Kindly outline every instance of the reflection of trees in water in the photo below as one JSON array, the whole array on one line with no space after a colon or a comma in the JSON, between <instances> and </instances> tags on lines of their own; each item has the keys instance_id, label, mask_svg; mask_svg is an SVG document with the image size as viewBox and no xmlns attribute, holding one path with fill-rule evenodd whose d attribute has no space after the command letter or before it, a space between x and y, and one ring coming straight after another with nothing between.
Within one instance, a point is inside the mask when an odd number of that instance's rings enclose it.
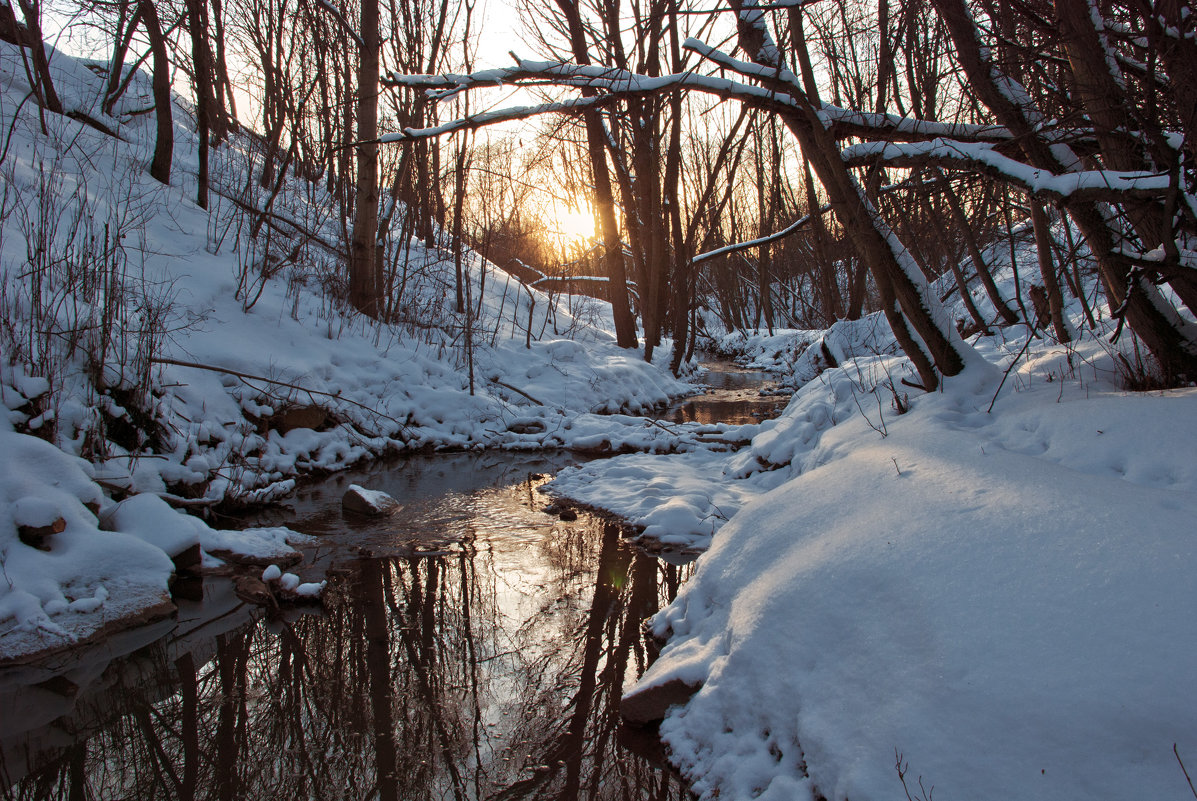
<instances>
[{"instance_id":1,"label":"reflection of trees in water","mask_svg":"<svg viewBox=\"0 0 1197 801\"><path fill-rule=\"evenodd\" d=\"M640 622L676 593L679 570L627 547L616 528L598 521L556 526L541 544L543 590L515 607L498 597L506 585L495 550L468 542L458 551L433 557L361 560L349 565L330 589L327 616L302 616L287 623L259 621L219 637L210 660L157 647L139 656L150 678L120 697L121 708L76 712L102 720L104 728L60 752L55 761L4 793L12 798L381 798L684 798L685 790L666 774L617 746L618 702L626 681L646 665ZM109 697L91 703L111 705Z\"/></svg>"},{"instance_id":2,"label":"reflection of trees in water","mask_svg":"<svg viewBox=\"0 0 1197 801\"><path fill-rule=\"evenodd\" d=\"M527 746L525 770L516 781L495 794L496 798L586 798L607 799L688 797L684 788L663 771L617 747L616 738L620 725L618 705L626 679L640 675L647 663L640 623L676 594L679 570L625 545L615 525L596 523L590 531L577 528L561 529L548 547L571 558L587 550L583 561L598 568L597 581L587 576L593 591L588 603L573 610L570 635L556 640L527 670L547 677L544 682L528 682L520 720L512 736ZM562 569L561 580L566 585L577 574L568 558L554 561ZM564 585L557 592L569 592Z\"/></svg>"}]
</instances>

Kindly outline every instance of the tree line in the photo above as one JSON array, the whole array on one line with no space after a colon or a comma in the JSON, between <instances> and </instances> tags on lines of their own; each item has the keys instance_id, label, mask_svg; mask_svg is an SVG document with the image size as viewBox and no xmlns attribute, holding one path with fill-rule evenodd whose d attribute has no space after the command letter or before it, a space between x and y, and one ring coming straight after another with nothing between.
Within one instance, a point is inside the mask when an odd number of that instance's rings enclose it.
<instances>
[{"instance_id":1,"label":"tree line","mask_svg":"<svg viewBox=\"0 0 1197 801\"><path fill-rule=\"evenodd\" d=\"M468 242L504 267L532 263L536 272L566 268L606 281L619 345L643 348L646 359L670 335L676 370L698 328L718 319L726 328L818 327L880 310L928 390L963 369L970 349L961 335L1024 322L1063 342L1073 337L1063 313L1066 293L1078 299L1091 326L1106 313L1150 352L1158 379L1170 384L1197 378L1197 248L1197 168L1197 21L1182 0L878 0L874 3L732 0L718 7L679 0L521 0L536 60L518 59L508 68L473 71L483 27L472 3L308 0L89 0L77 17L109 44L104 109L110 113L137 68L153 74L157 141L149 172L170 182L171 88L188 78L199 136L197 204L207 206L208 152L241 130L258 149L256 183L276 193L287 173L324 186L338 208L349 303L372 318L394 317L400 271L381 241ZM570 256L548 253L538 232L543 216L517 181L528 165L595 209L594 245ZM31 90L42 109L63 112L40 46L43 10L38 0L0 9L0 36L26 46ZM1034 243L1036 280L1028 296L1003 297L990 268L996 246L1022 238ZM531 102L493 109L471 97L496 84L523 86ZM949 281L960 295L970 319L949 320L931 286ZM496 123L535 118L536 132L513 138L477 134ZM455 307L469 308L458 247ZM1096 270L1101 298L1087 297L1088 269ZM254 107L237 117L246 89Z\"/></svg>"},{"instance_id":2,"label":"tree line","mask_svg":"<svg viewBox=\"0 0 1197 801\"><path fill-rule=\"evenodd\" d=\"M968 347L929 290L929 280L957 267L965 253L998 316L990 322L972 305L972 328L1044 319L1056 338L1070 338L1061 312L1063 291L1084 292L1071 268L1079 248L1066 252L1049 221L1058 215L1093 260L1110 314L1148 349L1164 382L1190 381L1197 373L1192 237L1196 220L1191 70L1195 69L1194 20L1182 2L1071 0L906 0L868 4L804 2L758 5L752 0L732 0L722 14L736 25L716 48L717 15L666 0L625 9L617 3L556 0L547 28L568 35L569 50L548 61L519 60L511 69L469 76L391 74L393 85L426 89L433 98L501 82L573 88L577 96L509 112L511 117L554 111L585 118L596 204L604 217L620 209L627 242L603 234L608 259L617 248L644 270L635 276L648 353L665 325L677 338L684 335L698 277L693 221L725 216L738 181L754 185L762 231L795 214L794 196L806 195L805 219L763 238L771 246L804 228L810 280L807 301L823 320L879 307L928 390L964 368ZM711 166L738 172L717 191L683 203L681 169L686 103L696 97L734 103L750 112L757 126L729 132ZM1044 313L1028 314L1022 299L1000 297L980 245L1025 227L1028 217L1037 248L1040 279L1034 298ZM773 167L745 175L736 150L763 128L771 135L782 129L799 152L800 170L779 168L772 142ZM754 243L758 276L778 275L763 242ZM756 282L762 314L773 313L768 277ZM609 198L602 177L611 172L621 181L619 198ZM459 119L457 129L486 125L501 115ZM717 239L722 229L708 222L701 233ZM407 131L393 139L419 139L425 132Z\"/></svg>"}]
</instances>

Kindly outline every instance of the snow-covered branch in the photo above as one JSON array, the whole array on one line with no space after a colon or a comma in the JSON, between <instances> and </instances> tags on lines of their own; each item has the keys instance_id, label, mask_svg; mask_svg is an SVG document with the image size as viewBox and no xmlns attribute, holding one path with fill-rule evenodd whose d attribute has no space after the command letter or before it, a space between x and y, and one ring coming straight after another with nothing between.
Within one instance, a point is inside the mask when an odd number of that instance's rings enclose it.
<instances>
[{"instance_id":1,"label":"snow-covered branch","mask_svg":"<svg viewBox=\"0 0 1197 801\"><path fill-rule=\"evenodd\" d=\"M871 139L883 138L900 141L919 141L936 138L948 138L961 141L997 143L1011 141L1012 135L1007 128L997 125L954 123L917 119L885 113L876 113L844 108L824 103L818 113L830 133L837 139L856 137Z\"/></svg>"},{"instance_id":2,"label":"snow-covered branch","mask_svg":"<svg viewBox=\"0 0 1197 801\"><path fill-rule=\"evenodd\" d=\"M548 113L572 113L620 98L682 90L697 91L726 100L735 100L763 110L798 110L797 98L803 95L794 73L738 60L697 40L689 38L684 46L720 67L752 79L780 81L787 85L787 93L730 79L688 71L660 76L647 76L616 68L559 61L533 61L517 59L516 66L484 70L468 74L390 74L384 79L385 86L424 89L431 100L444 101L464 91L518 85L550 85L597 90L606 96L502 109L424 129L411 129L382 137L380 141L391 142L430 137ZM835 138L855 137L912 140L946 137L961 141L1002 142L1012 138L1008 130L1000 126L947 123L865 112L824 104L818 114Z\"/></svg>"},{"instance_id":3,"label":"snow-covered branch","mask_svg":"<svg viewBox=\"0 0 1197 801\"><path fill-rule=\"evenodd\" d=\"M342 11L337 7L327 0L316 0L316 5L331 15L339 24L349 37L353 39L357 46L364 49L365 45L359 33L350 25Z\"/></svg>"},{"instance_id":4,"label":"snow-covered branch","mask_svg":"<svg viewBox=\"0 0 1197 801\"><path fill-rule=\"evenodd\" d=\"M792 109L797 108L794 97L729 79L686 71L659 76L647 76L619 69L557 61L534 62L520 60L515 67L484 70L470 74L416 75L390 74L385 80L386 86L424 89L430 99L440 101L471 89L500 87L511 85L552 85L570 88L598 90L599 96L503 109L453 121L432 128L409 129L382 137L381 142L392 142L439 136L456 131L549 113L572 113L630 97L684 90L697 91L727 100L734 100L765 110Z\"/></svg>"},{"instance_id":5,"label":"snow-covered branch","mask_svg":"<svg viewBox=\"0 0 1197 801\"><path fill-rule=\"evenodd\" d=\"M691 260L691 264L697 264L719 256L769 244L787 237L796 232L811 220L812 215L807 214L784 228L771 234L751 240L728 245L697 255ZM830 206L825 206L819 210L821 214L830 210Z\"/></svg>"},{"instance_id":6,"label":"snow-covered branch","mask_svg":"<svg viewBox=\"0 0 1197 801\"><path fill-rule=\"evenodd\" d=\"M581 98L532 106L516 106L459 118L436 126L421 128L408 128L380 136L378 142L383 144L439 137L463 130L474 130L499 123L551 113L574 113L585 109L598 107L618 99L615 95L603 95L587 98Z\"/></svg>"},{"instance_id":7,"label":"snow-covered branch","mask_svg":"<svg viewBox=\"0 0 1197 801\"><path fill-rule=\"evenodd\" d=\"M1038 196L1055 201L1069 198L1079 200L1123 200L1129 197L1157 197L1169 191L1169 176L1165 173L1137 171L1082 170L1060 174L1037 168L997 152L991 144L966 142L941 138L926 142L897 143L891 142L868 142L850 146L843 151L844 160L851 166L862 166L880 161L892 166L907 167L941 166L979 172L1020 187Z\"/></svg>"}]
</instances>

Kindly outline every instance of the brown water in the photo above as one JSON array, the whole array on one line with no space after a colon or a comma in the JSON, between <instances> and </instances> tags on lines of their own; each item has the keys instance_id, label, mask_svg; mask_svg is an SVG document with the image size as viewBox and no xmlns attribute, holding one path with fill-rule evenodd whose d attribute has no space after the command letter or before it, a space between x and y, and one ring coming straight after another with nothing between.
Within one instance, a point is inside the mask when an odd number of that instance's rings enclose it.
<instances>
[{"instance_id":1,"label":"brown water","mask_svg":"<svg viewBox=\"0 0 1197 801\"><path fill-rule=\"evenodd\" d=\"M707 387L704 393L679 400L669 407L662 418L671 422L726 423L734 425L752 424L774 417L782 411L789 397L769 394L774 385L773 377L762 371L744 369L724 360L702 364L708 369L694 381Z\"/></svg>"},{"instance_id":2,"label":"brown water","mask_svg":"<svg viewBox=\"0 0 1197 801\"><path fill-rule=\"evenodd\" d=\"M27 799L343 799L520 799L524 798L681 799L689 796L676 777L620 746L619 697L653 657L640 622L672 599L690 569L646 554L621 539L618 527L587 515L568 523L545 514L537 486L569 460L503 453L416 458L325 481L260 523L283 523L321 538L309 554L309 572L332 571L324 611L268 620L233 597L227 581L207 580L202 604L183 605L178 619L122 635L52 665L0 673L0 797ZM407 507L382 523L344 520L338 499L350 481L390 492Z\"/></svg>"}]
</instances>

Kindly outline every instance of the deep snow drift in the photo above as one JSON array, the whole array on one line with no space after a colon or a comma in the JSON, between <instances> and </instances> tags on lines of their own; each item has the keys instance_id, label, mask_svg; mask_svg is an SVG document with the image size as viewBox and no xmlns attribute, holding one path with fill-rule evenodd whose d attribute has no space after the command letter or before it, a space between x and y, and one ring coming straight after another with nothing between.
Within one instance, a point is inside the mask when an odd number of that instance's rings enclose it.
<instances>
[{"instance_id":1,"label":"deep snow drift","mask_svg":"<svg viewBox=\"0 0 1197 801\"><path fill-rule=\"evenodd\" d=\"M881 343L877 355L837 347L860 337L796 331L732 342L742 358L807 378L828 339L836 366L803 383L780 418L760 424L750 446L734 454L627 455L564 470L549 489L622 514L662 539L708 548L676 601L651 623L669 642L633 692L679 680L699 690L685 706L672 708L660 728L674 760L704 799L878 799L911 797L953 799L1190 798L1191 792L1172 746L1192 771L1197 765L1197 699L1189 690L1197 663L1197 389L1126 393L1107 339L1111 326L1067 346L1012 328L973 341L983 359L930 395L902 386L910 365ZM1011 297L1013 280L1007 268L1000 286ZM1074 329L1084 319L1074 306Z\"/></svg>"}]
</instances>

